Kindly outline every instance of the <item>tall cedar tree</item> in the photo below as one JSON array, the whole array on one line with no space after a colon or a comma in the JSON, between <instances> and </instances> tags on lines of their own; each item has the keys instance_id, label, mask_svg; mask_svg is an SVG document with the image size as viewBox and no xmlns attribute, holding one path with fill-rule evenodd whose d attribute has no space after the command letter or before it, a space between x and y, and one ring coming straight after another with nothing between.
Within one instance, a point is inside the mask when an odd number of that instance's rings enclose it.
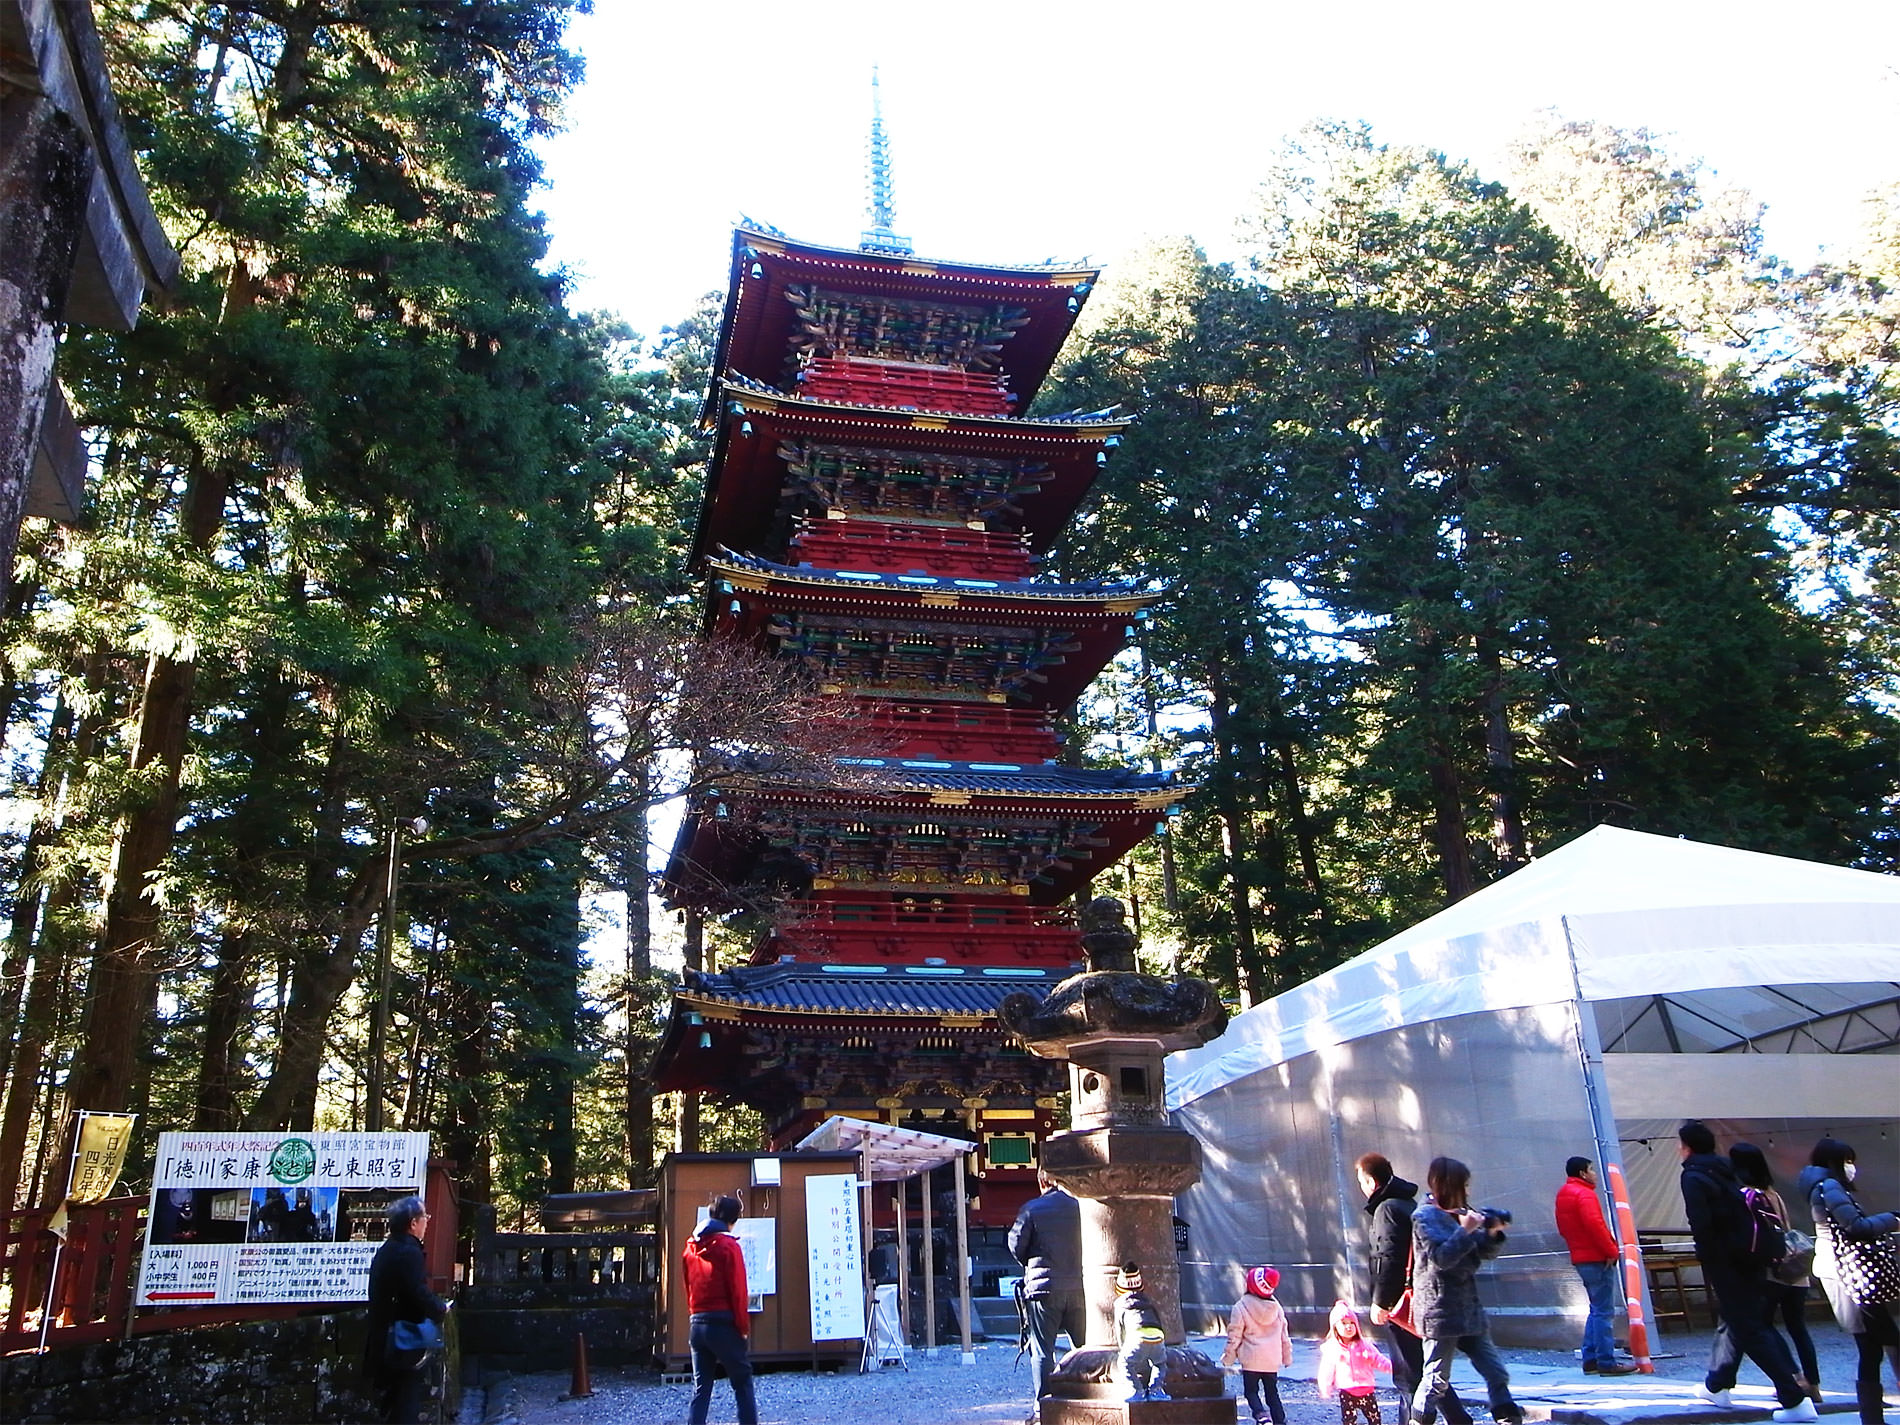
<instances>
[{"instance_id":1,"label":"tall cedar tree","mask_svg":"<svg viewBox=\"0 0 1900 1425\"><path fill-rule=\"evenodd\" d=\"M1892 770L1880 748L1881 718L1851 701L1822 632L1790 606L1772 540L1737 509L1697 398L1698 383L1663 339L1617 308L1560 244L1502 190L1433 154L1378 148L1361 130L1320 130L1267 189L1251 271L1240 275L1177 249L1150 285L1106 302L1076 349L1066 396L1095 404L1123 398L1143 411L1076 552L1105 572L1169 570L1175 590L1151 649L1164 681L1193 692L1208 726L1201 750L1200 863L1241 879L1210 924L1229 937L1243 995L1320 966L1522 864L1529 854L1604 822L1837 861L1862 855Z\"/></svg>"}]
</instances>

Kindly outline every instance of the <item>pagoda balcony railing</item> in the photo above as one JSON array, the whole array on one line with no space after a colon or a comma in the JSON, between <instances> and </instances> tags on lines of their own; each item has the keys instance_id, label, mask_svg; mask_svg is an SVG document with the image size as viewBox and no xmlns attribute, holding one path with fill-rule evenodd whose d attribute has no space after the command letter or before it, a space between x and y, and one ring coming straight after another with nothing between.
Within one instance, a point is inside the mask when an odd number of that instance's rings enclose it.
<instances>
[{"instance_id":1,"label":"pagoda balcony railing","mask_svg":"<svg viewBox=\"0 0 1900 1425\"><path fill-rule=\"evenodd\" d=\"M998 760L1032 764L1055 758L1060 750L1060 738L1051 728L1048 714L1039 710L1009 708L992 704L923 703L878 699L869 707L872 731L880 743L892 742L891 755L937 755L963 760Z\"/></svg>"},{"instance_id":2,"label":"pagoda balcony railing","mask_svg":"<svg viewBox=\"0 0 1900 1425\"><path fill-rule=\"evenodd\" d=\"M1032 906L998 900L986 903L953 900L941 897L903 897L887 899L854 899L836 898L795 900L785 903L780 930L822 925L935 925L961 929L1076 928L1077 920L1071 906Z\"/></svg>"},{"instance_id":3,"label":"pagoda balcony railing","mask_svg":"<svg viewBox=\"0 0 1900 1425\"><path fill-rule=\"evenodd\" d=\"M838 404L925 410L948 413L996 416L1008 416L1016 398L1000 375L944 366L846 356L812 356L797 374L797 394L810 399Z\"/></svg>"},{"instance_id":4,"label":"pagoda balcony railing","mask_svg":"<svg viewBox=\"0 0 1900 1425\"><path fill-rule=\"evenodd\" d=\"M790 544L794 560L821 568L887 573L924 571L943 576L985 577L1013 581L1029 580L1038 562L1027 552L1020 534L971 530L960 526L923 526L895 524L863 519L842 519L825 521L802 520Z\"/></svg>"},{"instance_id":5,"label":"pagoda balcony railing","mask_svg":"<svg viewBox=\"0 0 1900 1425\"><path fill-rule=\"evenodd\" d=\"M1080 932L1068 907L1039 907L1001 898L977 901L931 896L901 896L888 899L850 898L794 901L784 907L785 918L754 947L753 963L769 963L789 953L796 959L837 963L992 964L1006 961L1055 969L1081 962Z\"/></svg>"}]
</instances>

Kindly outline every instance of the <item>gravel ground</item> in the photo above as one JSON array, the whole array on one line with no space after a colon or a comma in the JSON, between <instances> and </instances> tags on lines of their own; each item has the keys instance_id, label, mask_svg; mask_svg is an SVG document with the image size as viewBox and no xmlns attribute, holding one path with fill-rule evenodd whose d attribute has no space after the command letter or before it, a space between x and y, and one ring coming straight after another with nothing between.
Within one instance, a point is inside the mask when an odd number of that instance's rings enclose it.
<instances>
[{"instance_id":1,"label":"gravel ground","mask_svg":"<svg viewBox=\"0 0 1900 1425\"><path fill-rule=\"evenodd\" d=\"M978 1344L974 1366L963 1365L956 1350L944 1350L934 1359L912 1351L909 1371L892 1366L869 1374L766 1370L756 1377L761 1425L1017 1425L1028 1411L1029 1359L1016 1362L1014 1344ZM1701 1380L1711 1336L1672 1332L1659 1344L1655 1377L1628 1376L1640 1392L1618 1380L1582 1376L1574 1356L1552 1351L1504 1350L1516 1390L1533 1418L1562 1406L1631 1421L1684 1413L1693 1403L1688 1391ZM691 1386L662 1384L653 1372L596 1370L591 1398L566 1400L566 1372L522 1375L491 1382L479 1416L465 1409L463 1421L485 1420L486 1425L673 1425L686 1419ZM1280 1379L1290 1425L1338 1425L1338 1406L1318 1399L1311 1377L1318 1344L1295 1339L1295 1366ZM1854 1360L1853 1343L1829 1323L1812 1327L1831 1403L1850 1401ZM1769 1403L1760 1374L1745 1363L1736 1398L1737 1406ZM711 1425L735 1420L731 1392L722 1381L714 1393ZM1455 1379L1465 1397L1483 1401L1482 1389L1461 1360ZM1217 1359L1223 1341L1202 1337L1189 1343Z\"/></svg>"}]
</instances>

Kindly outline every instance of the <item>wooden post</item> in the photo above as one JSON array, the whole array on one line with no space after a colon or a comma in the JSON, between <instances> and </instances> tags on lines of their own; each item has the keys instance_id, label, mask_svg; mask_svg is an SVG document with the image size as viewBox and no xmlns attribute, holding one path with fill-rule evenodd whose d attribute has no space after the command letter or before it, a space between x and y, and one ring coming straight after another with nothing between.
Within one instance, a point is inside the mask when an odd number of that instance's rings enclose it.
<instances>
[{"instance_id":1,"label":"wooden post","mask_svg":"<svg viewBox=\"0 0 1900 1425\"><path fill-rule=\"evenodd\" d=\"M936 1319L934 1289L935 1273L930 1171L926 1168L921 1178L922 1215L921 1220L922 1242L922 1259L924 1272L925 1348L927 1355L934 1358L936 1347Z\"/></svg>"},{"instance_id":2,"label":"wooden post","mask_svg":"<svg viewBox=\"0 0 1900 1425\"><path fill-rule=\"evenodd\" d=\"M911 1345L911 1316L909 1304L909 1266L906 1195L907 1179L897 1179L894 1184L894 1201L897 1223L898 1283L900 1323L906 1349Z\"/></svg>"},{"instance_id":3,"label":"wooden post","mask_svg":"<svg viewBox=\"0 0 1900 1425\"><path fill-rule=\"evenodd\" d=\"M970 1278L968 1248L967 1204L965 1194L965 1155L960 1151L953 1160L957 1215L956 1248L961 1336L961 1360L963 1365L975 1365L972 1342Z\"/></svg>"},{"instance_id":4,"label":"wooden post","mask_svg":"<svg viewBox=\"0 0 1900 1425\"><path fill-rule=\"evenodd\" d=\"M874 1198L870 1155L868 1145L860 1148L860 1177L858 1197L861 1210L861 1252L860 1261L862 1296L866 1304L865 1339L860 1345L868 1346L875 1336L875 1324L871 1317L875 1304L875 1293L870 1264L875 1238L874 1215Z\"/></svg>"}]
</instances>

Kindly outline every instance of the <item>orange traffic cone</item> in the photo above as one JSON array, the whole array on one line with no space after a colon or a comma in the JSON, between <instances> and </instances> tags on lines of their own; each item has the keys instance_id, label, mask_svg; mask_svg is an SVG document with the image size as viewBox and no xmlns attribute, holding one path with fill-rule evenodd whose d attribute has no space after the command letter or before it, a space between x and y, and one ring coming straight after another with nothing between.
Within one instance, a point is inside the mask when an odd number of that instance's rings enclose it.
<instances>
[{"instance_id":1,"label":"orange traffic cone","mask_svg":"<svg viewBox=\"0 0 1900 1425\"><path fill-rule=\"evenodd\" d=\"M576 1333L570 1389L568 1399L590 1398L592 1394L589 1372L587 1349L584 1333Z\"/></svg>"}]
</instances>

